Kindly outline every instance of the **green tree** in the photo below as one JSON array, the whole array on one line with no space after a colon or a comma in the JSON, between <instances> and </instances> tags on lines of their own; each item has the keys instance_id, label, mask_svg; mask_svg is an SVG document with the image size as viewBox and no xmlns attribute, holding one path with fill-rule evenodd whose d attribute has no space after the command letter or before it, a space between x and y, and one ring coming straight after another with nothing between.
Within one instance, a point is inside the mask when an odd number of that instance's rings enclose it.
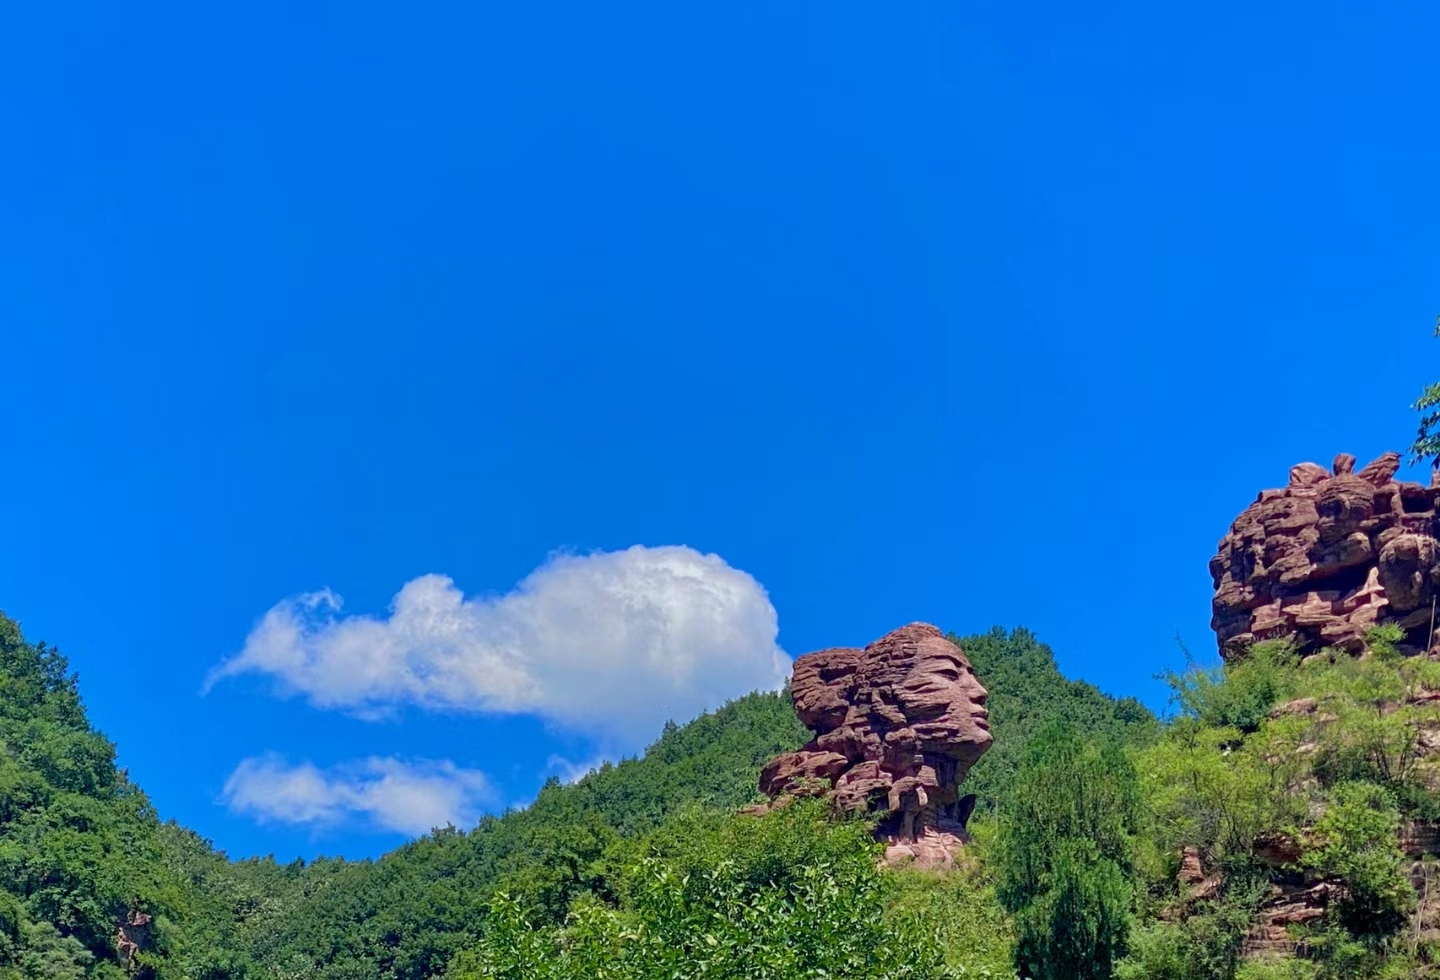
<instances>
[{"instance_id":1,"label":"green tree","mask_svg":"<svg viewBox=\"0 0 1440 980\"><path fill-rule=\"evenodd\" d=\"M1416 897L1404 869L1405 857L1397 845L1400 819L1393 796L1385 787L1370 783L1345 783L1333 788L1328 807L1315 825L1304 860L1314 874L1342 881L1345 888L1334 910L1338 922L1350 936L1375 945L1402 929Z\"/></svg>"},{"instance_id":2,"label":"green tree","mask_svg":"<svg viewBox=\"0 0 1440 980\"><path fill-rule=\"evenodd\" d=\"M1219 892L1206 900L1179 906L1184 914L1176 916L1177 907L1171 906L1168 918L1153 919L1133 932L1128 953L1115 967L1115 980L1234 980L1242 963L1243 939L1264 893L1264 882L1252 875L1241 874L1225 879Z\"/></svg>"},{"instance_id":3,"label":"green tree","mask_svg":"<svg viewBox=\"0 0 1440 980\"><path fill-rule=\"evenodd\" d=\"M1107 980L1127 944L1133 913L1134 844L1139 802L1135 772L1119 746L1087 744L1069 723L1055 720L1035 735L1002 812L997 854L997 894L1003 906L1013 914L1016 939L1015 963L1023 976L1035 980Z\"/></svg>"},{"instance_id":4,"label":"green tree","mask_svg":"<svg viewBox=\"0 0 1440 980\"><path fill-rule=\"evenodd\" d=\"M1418 815L1433 818L1440 815L1440 804L1432 790L1425 764L1424 733L1440 725L1440 711L1424 693L1440 689L1440 665L1424 657L1402 657L1393 644L1402 636L1398 628L1389 624L1373 629L1367 639L1369 655L1359 658L1340 653L1311 665L1301 673L1300 691L1316 699L1323 722L1317 725L1314 737L1318 747L1314 772L1327 786L1352 781L1375 782L1387 787L1404 807Z\"/></svg>"},{"instance_id":5,"label":"green tree","mask_svg":"<svg viewBox=\"0 0 1440 980\"><path fill-rule=\"evenodd\" d=\"M1421 414L1417 435L1410 449L1412 461L1417 464L1429 460L1435 465L1440 465L1440 381L1426 386L1419 398L1411 407ZM1440 317L1436 317L1435 336L1440 337Z\"/></svg>"}]
</instances>

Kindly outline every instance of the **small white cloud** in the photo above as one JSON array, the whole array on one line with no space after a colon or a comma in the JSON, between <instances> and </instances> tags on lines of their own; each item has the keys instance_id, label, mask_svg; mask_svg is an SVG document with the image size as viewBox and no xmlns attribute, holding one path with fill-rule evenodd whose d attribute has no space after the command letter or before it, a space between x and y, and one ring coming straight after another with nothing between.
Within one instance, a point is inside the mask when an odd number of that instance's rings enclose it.
<instances>
[{"instance_id":1,"label":"small white cloud","mask_svg":"<svg viewBox=\"0 0 1440 980\"><path fill-rule=\"evenodd\" d=\"M606 762L611 761L606 755L601 754L584 761L573 762L558 755L551 755L547 760L546 771L558 777L562 783L571 784L577 782L592 771L600 769Z\"/></svg>"},{"instance_id":2,"label":"small white cloud","mask_svg":"<svg viewBox=\"0 0 1440 980\"><path fill-rule=\"evenodd\" d=\"M482 772L457 767L453 762L374 757L324 770L308 762L292 765L276 754L244 759L225 783L222 799L231 810L263 821L328 828L359 818L380 828L414 836L451 824L465 829L477 821L484 805L492 800L491 786Z\"/></svg>"},{"instance_id":3,"label":"small white cloud","mask_svg":"<svg viewBox=\"0 0 1440 980\"><path fill-rule=\"evenodd\" d=\"M552 558L504 596L466 598L449 577L428 574L406 583L393 600L388 617L341 614L341 598L326 590L285 600L268 611L249 635L241 652L212 670L205 687L231 676L258 672L279 679L283 692L304 695L312 705L372 718L405 704L431 709L533 714L626 749L645 744L668 718L687 718L754 689L776 689L789 673L789 659L777 645L778 617L763 587L749 574L687 547L634 547L622 551Z\"/></svg>"}]
</instances>

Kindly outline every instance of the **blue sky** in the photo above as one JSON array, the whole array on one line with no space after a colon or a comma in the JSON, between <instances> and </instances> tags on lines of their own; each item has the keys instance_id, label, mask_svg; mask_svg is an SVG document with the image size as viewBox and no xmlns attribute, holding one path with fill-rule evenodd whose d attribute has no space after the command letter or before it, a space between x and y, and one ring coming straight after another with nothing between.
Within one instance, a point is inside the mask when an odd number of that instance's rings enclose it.
<instances>
[{"instance_id":1,"label":"blue sky","mask_svg":"<svg viewBox=\"0 0 1440 980\"><path fill-rule=\"evenodd\" d=\"M71 656L94 719L160 808L235 853L375 855L429 820L525 802L547 775L643 746L662 721L770 682L789 655L866 641L914 619L962 632L1025 624L1053 646L1067 674L1163 705L1154 673L1180 660L1174 637L1210 651L1208 558L1234 514L1297 461L1404 448L1415 427L1408 403L1440 370L1431 328L1440 305L1434 4L1152 4L460 4L34 5L13 12L0 44L0 408L5 424L0 607Z\"/></svg>"}]
</instances>

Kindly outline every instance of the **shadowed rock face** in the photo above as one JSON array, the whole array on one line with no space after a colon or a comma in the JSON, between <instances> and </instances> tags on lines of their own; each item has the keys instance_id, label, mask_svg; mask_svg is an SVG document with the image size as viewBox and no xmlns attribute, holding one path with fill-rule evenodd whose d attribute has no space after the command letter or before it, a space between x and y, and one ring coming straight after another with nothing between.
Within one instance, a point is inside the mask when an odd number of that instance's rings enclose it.
<instances>
[{"instance_id":1,"label":"shadowed rock face","mask_svg":"<svg viewBox=\"0 0 1440 980\"><path fill-rule=\"evenodd\" d=\"M798 716L817 736L801 750L776 757L761 772L760 789L772 798L823 792L842 810L884 813L879 831L891 846L886 855L893 860L911 857L922 863L944 863L964 836L964 827L974 803L973 796L961 800L957 791L967 772L991 744L984 690L963 652L932 625L914 624L895 631L862 649L836 647L797 658L792 677L792 696Z\"/></svg>"},{"instance_id":2,"label":"shadowed rock face","mask_svg":"<svg viewBox=\"0 0 1440 980\"><path fill-rule=\"evenodd\" d=\"M1392 622L1405 629L1407 653L1429 649L1433 598L1440 580L1440 550L1437 546L1436 504L1440 488L1393 480L1401 458L1389 452L1356 472L1354 456L1339 454L1329 472L1313 462L1293 466L1287 488L1264 491L1235 521L1209 564L1215 590L1212 621L1223 657L1235 657L1254 641L1291 636L1305 654L1329 645L1359 652L1366 632L1377 623Z\"/></svg>"}]
</instances>

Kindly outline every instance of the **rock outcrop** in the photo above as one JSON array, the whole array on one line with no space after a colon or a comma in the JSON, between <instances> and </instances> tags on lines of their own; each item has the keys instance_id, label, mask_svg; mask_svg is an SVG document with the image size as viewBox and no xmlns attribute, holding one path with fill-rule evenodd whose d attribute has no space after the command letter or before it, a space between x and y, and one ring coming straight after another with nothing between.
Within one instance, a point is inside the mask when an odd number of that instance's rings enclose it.
<instances>
[{"instance_id":1,"label":"rock outcrop","mask_svg":"<svg viewBox=\"0 0 1440 980\"><path fill-rule=\"evenodd\" d=\"M762 771L759 788L774 800L794 795L825 795L844 811L881 814L878 832L887 843L887 861L913 860L928 865L947 863L965 836L964 828L975 802L973 797L959 797L958 786L992 742L985 706L987 694L962 650L931 625L912 623L862 648L834 648L803 655L795 661L791 687L796 712L816 737L801 750L776 757Z\"/></svg>"},{"instance_id":2,"label":"rock outcrop","mask_svg":"<svg viewBox=\"0 0 1440 980\"><path fill-rule=\"evenodd\" d=\"M1264 491L1234 522L1209 565L1214 587L1213 622L1223 657L1233 657L1258 640L1291 637L1304 654L1329 646L1359 652L1367 631L1378 623L1396 623L1406 632L1405 653L1429 650L1434 598L1440 581L1440 547L1437 543L1437 509L1440 487L1393 480L1401 458L1391 451L1355 472L1355 456L1337 455L1330 471L1312 462L1294 466L1287 487Z\"/></svg>"},{"instance_id":3,"label":"rock outcrop","mask_svg":"<svg viewBox=\"0 0 1440 980\"><path fill-rule=\"evenodd\" d=\"M1430 485L1395 480L1401 457L1391 451L1357 470L1353 455L1339 454L1329 470L1310 462L1293 466L1286 488L1266 490L1235 520L1209 564L1214 587L1212 624L1223 657L1233 660L1256 641L1287 638L1306 656L1329 646L1360 654L1371 627L1392 623L1403 630L1402 653L1440 655L1436 642L1436 598L1440 592L1440 470ZM1306 954L1304 934L1325 919L1334 903L1346 895L1343 880L1317 878L1304 867L1302 839L1273 831L1253 840L1252 857L1269 871L1269 880L1242 947L1246 957L1285 957ZM1408 927L1417 941L1440 936L1440 883L1433 871L1440 848L1440 824L1407 822L1398 841L1419 902ZM1278 704L1269 711L1272 719L1307 719L1318 727L1339 721L1320 699L1304 696ZM1182 852L1179 882L1193 899L1221 879L1219 871L1206 872L1197 850ZM1440 752L1440 729L1422 722L1415 749L1428 757ZM1409 697L1410 705L1440 701L1440 692L1422 690ZM1301 742L1299 752L1314 751L1314 742Z\"/></svg>"},{"instance_id":4,"label":"rock outcrop","mask_svg":"<svg viewBox=\"0 0 1440 980\"><path fill-rule=\"evenodd\" d=\"M153 917L147 913L131 910L117 923L116 932L113 940L122 965L127 971L133 966L138 955L153 945Z\"/></svg>"}]
</instances>

